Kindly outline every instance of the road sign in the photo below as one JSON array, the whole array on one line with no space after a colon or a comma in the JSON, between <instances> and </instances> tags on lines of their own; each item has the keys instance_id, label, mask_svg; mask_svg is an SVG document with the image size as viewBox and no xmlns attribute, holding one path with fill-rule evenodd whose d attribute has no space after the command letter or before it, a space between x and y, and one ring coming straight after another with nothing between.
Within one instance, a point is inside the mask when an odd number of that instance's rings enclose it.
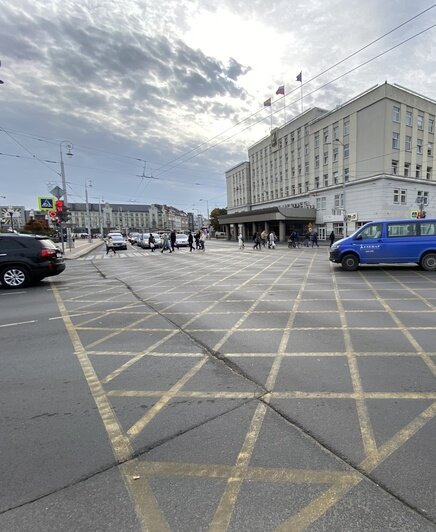
<instances>
[{"instance_id":1,"label":"road sign","mask_svg":"<svg viewBox=\"0 0 436 532\"><path fill-rule=\"evenodd\" d=\"M50 192L58 199L60 199L64 194L64 190L57 186L55 186Z\"/></svg>"},{"instance_id":2,"label":"road sign","mask_svg":"<svg viewBox=\"0 0 436 532\"><path fill-rule=\"evenodd\" d=\"M54 203L55 199L51 197L38 197L38 207L40 211L52 211L54 208Z\"/></svg>"}]
</instances>

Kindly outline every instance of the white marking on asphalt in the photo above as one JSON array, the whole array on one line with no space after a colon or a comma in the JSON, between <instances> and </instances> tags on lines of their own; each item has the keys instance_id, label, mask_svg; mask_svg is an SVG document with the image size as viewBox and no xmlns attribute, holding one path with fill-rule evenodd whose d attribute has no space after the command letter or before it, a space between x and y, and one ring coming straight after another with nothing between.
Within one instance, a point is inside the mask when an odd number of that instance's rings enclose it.
<instances>
[{"instance_id":1,"label":"white marking on asphalt","mask_svg":"<svg viewBox=\"0 0 436 532\"><path fill-rule=\"evenodd\" d=\"M34 323L35 323L39 320L31 320L29 321L19 322L7 324L0 325L0 327L6 327L20 325Z\"/></svg>"},{"instance_id":2,"label":"white marking on asphalt","mask_svg":"<svg viewBox=\"0 0 436 532\"><path fill-rule=\"evenodd\" d=\"M28 293L25 291L11 291L13 292L9 292L2 294L0 294L2 296L8 296L12 295L21 294Z\"/></svg>"}]
</instances>

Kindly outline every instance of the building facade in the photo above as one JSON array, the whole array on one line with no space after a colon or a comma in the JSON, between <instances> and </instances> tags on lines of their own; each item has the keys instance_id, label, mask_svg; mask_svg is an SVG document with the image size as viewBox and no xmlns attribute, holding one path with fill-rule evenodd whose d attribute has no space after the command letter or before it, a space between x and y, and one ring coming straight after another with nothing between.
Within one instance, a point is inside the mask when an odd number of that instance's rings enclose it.
<instances>
[{"instance_id":1,"label":"building facade","mask_svg":"<svg viewBox=\"0 0 436 532\"><path fill-rule=\"evenodd\" d=\"M179 232L184 232L189 229L188 220L188 214L171 206L154 204L148 205L96 203L88 203L89 217L85 203L70 203L71 217L70 224L74 232L86 232L89 224L93 234L98 233L106 234L111 230L118 230L125 234L134 231L153 231L174 229Z\"/></svg>"},{"instance_id":2,"label":"building facade","mask_svg":"<svg viewBox=\"0 0 436 532\"><path fill-rule=\"evenodd\" d=\"M228 238L235 238L240 230L247 238L256 230L274 230L284 241L293 229L301 232L313 227L317 229L320 238L325 238L333 229L337 235L349 234L364 223L378 218L413 217L420 209L436 216L436 175L433 162L436 101L399 86L386 83L372 88L330 111L319 108L309 109L281 127L272 130L270 135L248 148L248 160L226 171L228 213L219 220L226 228Z\"/></svg>"}]
</instances>

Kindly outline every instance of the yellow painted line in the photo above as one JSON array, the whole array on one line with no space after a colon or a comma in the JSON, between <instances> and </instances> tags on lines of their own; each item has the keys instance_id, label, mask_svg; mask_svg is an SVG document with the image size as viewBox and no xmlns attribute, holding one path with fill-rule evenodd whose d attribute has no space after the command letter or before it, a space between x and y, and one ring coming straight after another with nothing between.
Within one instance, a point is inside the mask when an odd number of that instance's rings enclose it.
<instances>
[{"instance_id":1,"label":"yellow painted line","mask_svg":"<svg viewBox=\"0 0 436 532\"><path fill-rule=\"evenodd\" d=\"M132 460L133 452L128 438L125 434L117 418L89 359L65 307L61 297L54 284L52 284L54 296L64 320L65 325L76 354L108 435L116 460L121 464L120 468L124 482L133 500L135 511L144 531L151 531L170 530L145 479L132 480L138 473L137 460Z\"/></svg>"},{"instance_id":2,"label":"yellow painted line","mask_svg":"<svg viewBox=\"0 0 436 532\"><path fill-rule=\"evenodd\" d=\"M111 381L118 376L123 372L134 364L139 360L147 355L148 351L152 351L164 343L169 339L177 334L180 331L176 330L156 342L146 350L144 352L140 353L115 370L101 381L104 385Z\"/></svg>"},{"instance_id":3,"label":"yellow painted line","mask_svg":"<svg viewBox=\"0 0 436 532\"><path fill-rule=\"evenodd\" d=\"M252 392L204 392L182 390L173 394L173 397L188 398L203 398L226 399L248 399L260 397L263 393L263 392L256 393ZM107 392L107 396L124 397L163 397L167 392L166 390L111 390Z\"/></svg>"},{"instance_id":4,"label":"yellow painted line","mask_svg":"<svg viewBox=\"0 0 436 532\"><path fill-rule=\"evenodd\" d=\"M137 437L139 434L156 415L168 404L175 395L192 377L198 373L198 372L207 361L209 357L206 356L201 360L190 370L171 388L161 396L160 400L149 409L127 432L128 435L133 438Z\"/></svg>"},{"instance_id":5,"label":"yellow painted line","mask_svg":"<svg viewBox=\"0 0 436 532\"><path fill-rule=\"evenodd\" d=\"M377 453L376 443L366 403L363 394L363 390L356 356L352 344L350 334L347 323L344 307L342 302L339 288L337 282L335 269L331 272L333 287L335 292L339 314L343 329L343 333L348 364L350 374L354 391L356 395L356 406L362 439L366 455Z\"/></svg>"},{"instance_id":6,"label":"yellow painted line","mask_svg":"<svg viewBox=\"0 0 436 532\"><path fill-rule=\"evenodd\" d=\"M148 315L141 318L122 328L119 328L114 330L112 329L113 332L91 343L86 346L87 349L94 347L114 337L126 332L130 332L130 330L140 323L142 323L150 318L152 316Z\"/></svg>"},{"instance_id":7,"label":"yellow painted line","mask_svg":"<svg viewBox=\"0 0 436 532\"><path fill-rule=\"evenodd\" d=\"M225 491L222 496L211 523L209 527L209 531L214 532L219 532L227 530L245 475L248 469L249 464L266 412L267 406L261 402L257 407L241 450L236 460L236 464L232 469L231 475L228 479Z\"/></svg>"},{"instance_id":8,"label":"yellow painted line","mask_svg":"<svg viewBox=\"0 0 436 532\"><path fill-rule=\"evenodd\" d=\"M278 392L274 391L269 393L273 399L292 399L296 398L301 399L357 399L361 398L366 399L396 399L419 400L425 399L432 400L436 399L436 392L364 392L360 393L352 392L305 392L301 391L283 392Z\"/></svg>"},{"instance_id":9,"label":"yellow painted line","mask_svg":"<svg viewBox=\"0 0 436 532\"><path fill-rule=\"evenodd\" d=\"M194 353L186 352L148 352L144 355L144 351L139 352L119 351L99 351L87 350L87 355L98 356L132 356L143 355L149 357L156 357L185 358L196 358L204 356L203 352Z\"/></svg>"}]
</instances>

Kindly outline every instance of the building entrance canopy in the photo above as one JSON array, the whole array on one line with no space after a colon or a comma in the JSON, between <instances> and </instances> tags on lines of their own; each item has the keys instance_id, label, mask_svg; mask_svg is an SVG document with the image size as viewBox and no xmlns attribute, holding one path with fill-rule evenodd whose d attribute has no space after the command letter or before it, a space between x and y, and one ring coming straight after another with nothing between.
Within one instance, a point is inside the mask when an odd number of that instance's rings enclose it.
<instances>
[{"instance_id":1,"label":"building entrance canopy","mask_svg":"<svg viewBox=\"0 0 436 532\"><path fill-rule=\"evenodd\" d=\"M280 207L269 207L271 208L261 209L253 211L247 211L224 215L219 217L219 223L223 225L232 224L236 224L279 221L314 222L316 217L316 208Z\"/></svg>"}]
</instances>

